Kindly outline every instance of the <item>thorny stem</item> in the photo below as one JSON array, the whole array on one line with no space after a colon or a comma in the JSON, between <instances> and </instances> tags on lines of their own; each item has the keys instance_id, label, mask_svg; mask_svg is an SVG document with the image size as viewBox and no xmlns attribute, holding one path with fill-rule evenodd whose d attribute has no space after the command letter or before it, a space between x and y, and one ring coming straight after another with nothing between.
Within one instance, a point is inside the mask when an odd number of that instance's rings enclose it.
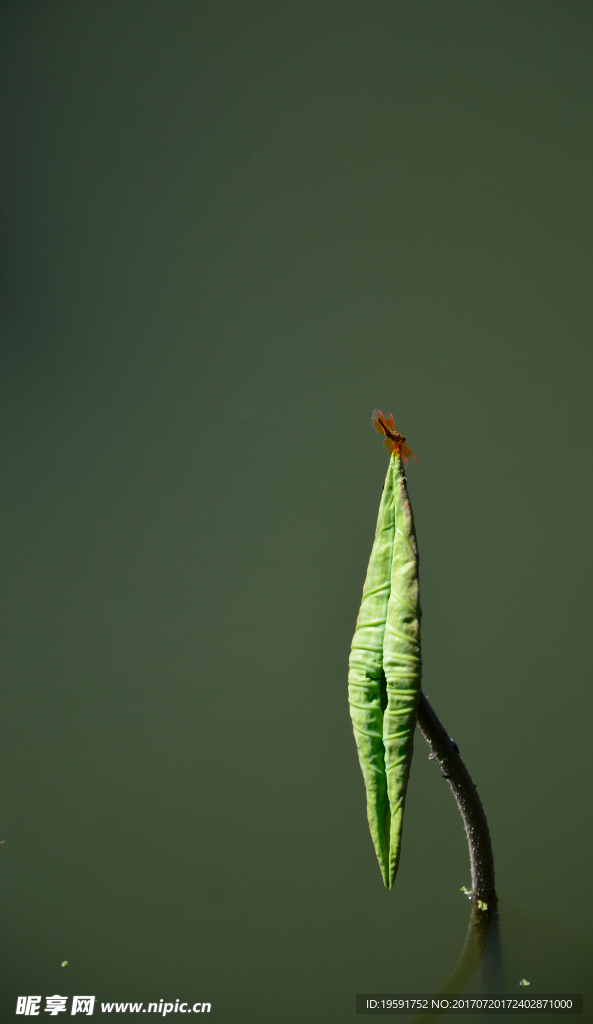
<instances>
[{"instance_id":1,"label":"thorny stem","mask_svg":"<svg viewBox=\"0 0 593 1024\"><path fill-rule=\"evenodd\" d=\"M475 786L461 758L456 744L449 736L421 690L418 708L418 725L431 749L431 757L437 761L444 776L448 781L461 813L468 841L471 868L472 900L475 907L484 902L489 909L498 901L495 890L493 857L489 830L484 810Z\"/></svg>"}]
</instances>

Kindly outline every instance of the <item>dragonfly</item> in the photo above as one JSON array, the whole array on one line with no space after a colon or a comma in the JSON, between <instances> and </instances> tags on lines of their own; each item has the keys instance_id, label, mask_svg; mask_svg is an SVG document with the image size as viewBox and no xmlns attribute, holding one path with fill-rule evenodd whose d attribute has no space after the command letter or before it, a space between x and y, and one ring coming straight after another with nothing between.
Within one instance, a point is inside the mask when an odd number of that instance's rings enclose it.
<instances>
[{"instance_id":1,"label":"dragonfly","mask_svg":"<svg viewBox=\"0 0 593 1024\"><path fill-rule=\"evenodd\" d=\"M373 427L384 436L384 445L390 455L395 453L399 457L403 457L407 463L410 456L414 457L418 463L419 461L405 442L407 438L397 431L392 414L387 415L383 415L380 410L375 409L372 415Z\"/></svg>"}]
</instances>

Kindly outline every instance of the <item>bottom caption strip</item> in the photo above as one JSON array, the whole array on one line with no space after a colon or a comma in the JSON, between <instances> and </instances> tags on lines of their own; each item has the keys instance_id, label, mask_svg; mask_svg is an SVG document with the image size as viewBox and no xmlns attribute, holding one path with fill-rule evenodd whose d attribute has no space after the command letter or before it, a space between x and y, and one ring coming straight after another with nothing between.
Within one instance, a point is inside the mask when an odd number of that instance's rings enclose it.
<instances>
[{"instance_id":1,"label":"bottom caption strip","mask_svg":"<svg viewBox=\"0 0 593 1024\"><path fill-rule=\"evenodd\" d=\"M421 1014L432 1015L436 1012L452 1014L523 1014L527 1013L554 1014L583 1014L583 994L552 994L523 996L498 994L477 996L451 995L446 996L417 994L410 995L356 994L356 1014Z\"/></svg>"}]
</instances>

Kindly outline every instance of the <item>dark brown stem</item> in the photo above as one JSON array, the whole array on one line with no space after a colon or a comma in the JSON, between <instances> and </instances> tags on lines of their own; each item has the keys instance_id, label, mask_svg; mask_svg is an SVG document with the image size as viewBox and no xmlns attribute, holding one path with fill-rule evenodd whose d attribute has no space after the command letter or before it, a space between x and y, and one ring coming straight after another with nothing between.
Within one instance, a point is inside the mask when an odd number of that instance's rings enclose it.
<instances>
[{"instance_id":1,"label":"dark brown stem","mask_svg":"<svg viewBox=\"0 0 593 1024\"><path fill-rule=\"evenodd\" d=\"M472 898L474 905L481 909L492 907L497 901L495 889L493 857L489 831L484 810L474 784L461 758L456 744L449 736L422 691L418 708L418 725L431 749L431 757L437 761L444 776L448 781L462 816L468 841L471 868ZM480 908L480 903L485 904L485 908Z\"/></svg>"}]
</instances>

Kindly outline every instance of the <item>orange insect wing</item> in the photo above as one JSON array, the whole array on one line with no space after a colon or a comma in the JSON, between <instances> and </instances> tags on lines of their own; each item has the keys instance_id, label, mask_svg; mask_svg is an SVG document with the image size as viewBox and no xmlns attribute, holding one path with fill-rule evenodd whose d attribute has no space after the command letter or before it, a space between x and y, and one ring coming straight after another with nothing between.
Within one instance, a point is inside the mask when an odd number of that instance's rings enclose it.
<instances>
[{"instance_id":1,"label":"orange insect wing","mask_svg":"<svg viewBox=\"0 0 593 1024\"><path fill-rule=\"evenodd\" d=\"M384 434L384 430L379 421L380 418L384 419L382 412L378 409L375 409L372 414L372 418L373 426L379 433Z\"/></svg>"},{"instance_id":2,"label":"orange insect wing","mask_svg":"<svg viewBox=\"0 0 593 1024\"><path fill-rule=\"evenodd\" d=\"M406 463L408 460L408 458L412 453L408 446L403 442L399 446L400 451L400 455L406 459Z\"/></svg>"},{"instance_id":3,"label":"orange insect wing","mask_svg":"<svg viewBox=\"0 0 593 1024\"><path fill-rule=\"evenodd\" d=\"M418 463L419 461L418 459L411 450L406 443L402 443L401 448L401 452L407 461L409 457L413 457Z\"/></svg>"},{"instance_id":4,"label":"orange insect wing","mask_svg":"<svg viewBox=\"0 0 593 1024\"><path fill-rule=\"evenodd\" d=\"M384 415L381 410L375 409L372 415L372 420L374 428L380 433L385 434L385 427L392 432L396 433L396 429L392 414Z\"/></svg>"},{"instance_id":5,"label":"orange insect wing","mask_svg":"<svg viewBox=\"0 0 593 1024\"><path fill-rule=\"evenodd\" d=\"M385 432L388 431L399 436L392 414L385 416L380 410L374 409L372 416L373 427L384 436L384 446L390 455L396 453L399 457L403 456L407 462L409 457L415 458L417 462L419 461L405 442L398 443Z\"/></svg>"}]
</instances>

